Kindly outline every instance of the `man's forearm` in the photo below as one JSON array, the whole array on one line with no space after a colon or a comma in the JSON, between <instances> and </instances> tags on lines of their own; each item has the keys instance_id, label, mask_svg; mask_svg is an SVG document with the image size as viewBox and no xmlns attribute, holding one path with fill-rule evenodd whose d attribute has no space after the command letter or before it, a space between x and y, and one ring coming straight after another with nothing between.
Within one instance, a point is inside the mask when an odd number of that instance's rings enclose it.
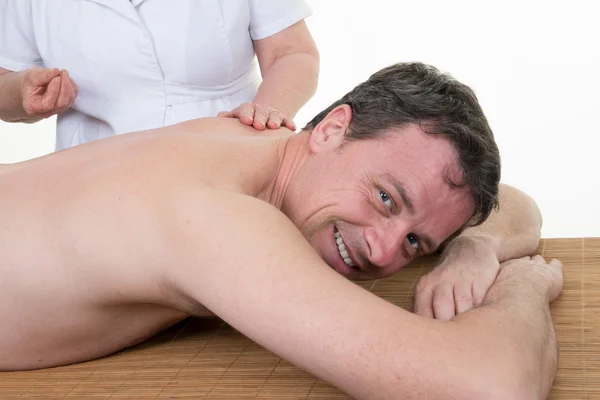
<instances>
[{"instance_id":1,"label":"man's forearm","mask_svg":"<svg viewBox=\"0 0 600 400\"><path fill-rule=\"evenodd\" d=\"M484 223L476 227L467 228L455 239L446 246L443 256L456 252L464 250L463 246L472 247L477 247L479 251L491 252L495 254L499 262L532 254L537 248L539 243L542 224L542 217L539 209L533 199L519 190L507 185L500 185L500 206L498 211L494 210Z\"/></svg>"},{"instance_id":2,"label":"man's forearm","mask_svg":"<svg viewBox=\"0 0 600 400\"><path fill-rule=\"evenodd\" d=\"M301 53L290 53L276 59L264 74L262 82L255 97L254 102L271 106L281 111L289 118L293 118L301 107L314 95L317 86L319 66L319 58L317 54Z\"/></svg>"},{"instance_id":3,"label":"man's forearm","mask_svg":"<svg viewBox=\"0 0 600 400\"><path fill-rule=\"evenodd\" d=\"M8 72L8 73L0 75L0 119L7 122L35 122L40 119L28 115L23 108L22 101L21 84L24 72Z\"/></svg>"},{"instance_id":4,"label":"man's forearm","mask_svg":"<svg viewBox=\"0 0 600 400\"><path fill-rule=\"evenodd\" d=\"M486 362L491 366L486 373L505 374L521 381L514 382L521 392L518 398L527 399L546 399L554 379L557 365L557 344L549 306L546 296L512 282L502 282L494 285L489 291L483 306L458 316L451 321L464 331L464 337L470 337L475 347L489 349L489 357ZM473 332L483 333L473 336Z\"/></svg>"}]
</instances>

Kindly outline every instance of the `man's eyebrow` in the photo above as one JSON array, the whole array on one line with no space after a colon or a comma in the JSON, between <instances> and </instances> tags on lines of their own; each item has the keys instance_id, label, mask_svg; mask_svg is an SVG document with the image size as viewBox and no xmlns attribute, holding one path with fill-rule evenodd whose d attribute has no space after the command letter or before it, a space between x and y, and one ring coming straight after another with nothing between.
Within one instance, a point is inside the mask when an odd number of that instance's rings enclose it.
<instances>
[{"instance_id":1,"label":"man's eyebrow","mask_svg":"<svg viewBox=\"0 0 600 400\"><path fill-rule=\"evenodd\" d=\"M384 177L388 180L400 195L407 210L413 215L415 211L413 202L406 190L404 184L391 174L386 173ZM432 238L427 235L423 233L419 234L414 232L415 237L416 236L427 244L428 252L431 253L435 252L439 246Z\"/></svg>"}]
</instances>

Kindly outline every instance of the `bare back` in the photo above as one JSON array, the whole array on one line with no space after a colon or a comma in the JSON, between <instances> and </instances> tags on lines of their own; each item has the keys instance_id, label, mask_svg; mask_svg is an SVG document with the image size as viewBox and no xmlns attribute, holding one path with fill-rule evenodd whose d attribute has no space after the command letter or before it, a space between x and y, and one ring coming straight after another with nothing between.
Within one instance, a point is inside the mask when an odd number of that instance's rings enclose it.
<instances>
[{"instance_id":1,"label":"bare back","mask_svg":"<svg viewBox=\"0 0 600 400\"><path fill-rule=\"evenodd\" d=\"M168 246L170 241L177 240L177 233L169 230L173 208L188 189L232 191L253 196L276 171L276 138L290 131L252 137L252 130L233 120L206 119L100 141L22 163L0 167L0 320L0 370L38 368L81 361L102 356L139 342L193 313L201 314L197 306L187 309L174 297L164 278L164 267L170 265Z\"/></svg>"}]
</instances>

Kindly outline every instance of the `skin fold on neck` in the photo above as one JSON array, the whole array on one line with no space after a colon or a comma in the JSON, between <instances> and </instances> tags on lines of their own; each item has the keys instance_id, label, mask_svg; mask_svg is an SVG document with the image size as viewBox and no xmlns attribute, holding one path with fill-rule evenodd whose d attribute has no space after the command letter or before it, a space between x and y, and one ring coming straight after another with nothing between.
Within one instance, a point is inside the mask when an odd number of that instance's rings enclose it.
<instances>
[{"instance_id":1,"label":"skin fold on neck","mask_svg":"<svg viewBox=\"0 0 600 400\"><path fill-rule=\"evenodd\" d=\"M294 176L302 167L306 162L309 156L307 143L309 138L309 132L303 131L288 137L281 138L277 140L277 168L273 177L257 197L280 209L282 209L286 193Z\"/></svg>"}]
</instances>

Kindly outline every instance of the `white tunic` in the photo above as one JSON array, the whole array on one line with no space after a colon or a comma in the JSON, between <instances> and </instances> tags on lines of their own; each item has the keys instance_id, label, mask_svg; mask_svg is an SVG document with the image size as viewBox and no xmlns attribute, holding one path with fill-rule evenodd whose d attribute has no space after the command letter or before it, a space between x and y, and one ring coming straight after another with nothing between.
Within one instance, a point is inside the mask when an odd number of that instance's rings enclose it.
<instances>
[{"instance_id":1,"label":"white tunic","mask_svg":"<svg viewBox=\"0 0 600 400\"><path fill-rule=\"evenodd\" d=\"M121 133L154 128L204 116L215 116L219 111L230 110L246 101L252 101L260 82L252 41L270 36L309 16L311 11L305 0L0 0L0 67L13 71L25 70L33 66L67 69L80 89L72 108L58 116L56 150Z\"/></svg>"}]
</instances>

